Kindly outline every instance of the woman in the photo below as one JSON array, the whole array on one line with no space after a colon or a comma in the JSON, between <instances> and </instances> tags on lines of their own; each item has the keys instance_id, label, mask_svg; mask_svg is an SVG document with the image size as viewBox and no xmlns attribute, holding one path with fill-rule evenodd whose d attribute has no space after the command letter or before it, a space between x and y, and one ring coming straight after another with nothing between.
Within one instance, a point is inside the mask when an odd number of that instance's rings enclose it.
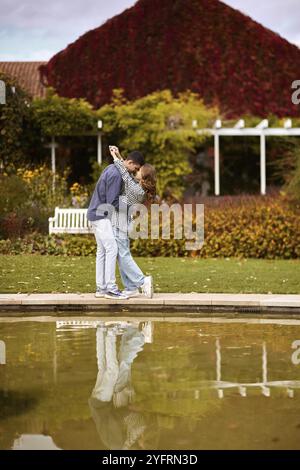
<instances>
[{"instance_id":1,"label":"woman","mask_svg":"<svg viewBox=\"0 0 300 470\"><path fill-rule=\"evenodd\" d=\"M155 200L156 192L156 175L155 170L150 164L144 164L136 174L136 179L129 173L124 164L124 162L117 147L111 145L109 148L114 160L114 163L120 172L124 183L124 189L120 197L120 202L128 207L134 204L144 204L148 206ZM118 262L122 279L125 289L123 292L127 297L133 297L139 294L140 287L147 297L152 298L153 294L153 283L152 276L145 276L132 258L130 251L130 243L127 233L123 232L120 237L120 234L119 213L114 212L111 220L118 246Z\"/></svg>"},{"instance_id":2,"label":"woman","mask_svg":"<svg viewBox=\"0 0 300 470\"><path fill-rule=\"evenodd\" d=\"M149 164L144 164L136 174L134 179L124 165L124 161L117 147L115 146L109 146L110 152L114 160L114 163L120 172L125 185L125 189L121 196L123 200L127 205L131 205L135 203L144 203L147 205L153 203L156 197L156 173L154 167Z\"/></svg>"}]
</instances>

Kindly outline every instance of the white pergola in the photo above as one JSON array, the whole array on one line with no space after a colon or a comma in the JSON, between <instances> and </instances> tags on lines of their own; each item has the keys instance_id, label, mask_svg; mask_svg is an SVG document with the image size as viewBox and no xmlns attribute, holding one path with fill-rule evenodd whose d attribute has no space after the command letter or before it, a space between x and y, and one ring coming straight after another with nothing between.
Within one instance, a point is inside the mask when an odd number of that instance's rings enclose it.
<instances>
[{"instance_id":1,"label":"white pergola","mask_svg":"<svg viewBox=\"0 0 300 470\"><path fill-rule=\"evenodd\" d=\"M51 152L51 168L53 176L52 177L52 190L55 191L55 186L56 164L56 149L59 146L55 139L55 136L51 136L51 142L45 145L46 148L50 148ZM102 132L103 122L102 120L98 120L97 125L98 129L97 134L97 161L100 166L102 163ZM85 134L88 135L90 134Z\"/></svg>"},{"instance_id":2,"label":"white pergola","mask_svg":"<svg viewBox=\"0 0 300 470\"><path fill-rule=\"evenodd\" d=\"M216 196L220 195L220 136L255 136L260 137L260 191L262 195L266 195L266 137L269 136L300 136L300 128L292 128L292 119L285 119L283 126L284 127L276 128L269 127L269 123L267 119L262 120L256 127L250 128L245 127L245 121L241 119L232 127L222 127L222 120L216 120L213 128L207 129L197 129L197 121L193 121L193 126L198 134L210 134L214 136L214 178L215 194Z\"/></svg>"}]
</instances>

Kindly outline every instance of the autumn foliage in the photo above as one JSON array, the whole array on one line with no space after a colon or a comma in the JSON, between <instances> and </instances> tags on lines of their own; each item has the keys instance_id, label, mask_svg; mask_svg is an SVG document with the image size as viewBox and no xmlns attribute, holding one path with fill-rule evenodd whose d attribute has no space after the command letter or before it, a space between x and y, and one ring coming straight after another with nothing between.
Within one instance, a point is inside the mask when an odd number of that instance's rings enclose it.
<instances>
[{"instance_id":1,"label":"autumn foliage","mask_svg":"<svg viewBox=\"0 0 300 470\"><path fill-rule=\"evenodd\" d=\"M272 113L278 116L300 116L300 107L291 103L292 81L299 79L300 61L300 49L238 11L217 0L139 0L133 7L109 20L103 25L86 33L64 50L55 55L41 70L43 80L57 90L60 95L67 97L84 97L96 108L110 101L113 89L123 88L128 99L136 99L157 90L170 89L174 94L189 89L200 94L206 104L215 104L230 118L246 113L262 116Z\"/></svg>"},{"instance_id":2,"label":"autumn foliage","mask_svg":"<svg viewBox=\"0 0 300 470\"><path fill-rule=\"evenodd\" d=\"M300 255L300 228L299 205L291 206L281 197L274 198L270 197L265 198L260 197L241 197L233 204L224 200L216 205L205 205L204 234L204 245L198 252L186 251L185 239L164 239L160 236L157 240L147 239L132 240L131 249L134 256L167 257L173 256L180 257L188 256L204 258L222 258L229 257L271 259L298 259ZM0 240L0 254L28 254L37 253L45 255L83 256L96 256L96 243L93 235L63 235L59 234L50 236L35 232L23 238L11 240Z\"/></svg>"}]
</instances>

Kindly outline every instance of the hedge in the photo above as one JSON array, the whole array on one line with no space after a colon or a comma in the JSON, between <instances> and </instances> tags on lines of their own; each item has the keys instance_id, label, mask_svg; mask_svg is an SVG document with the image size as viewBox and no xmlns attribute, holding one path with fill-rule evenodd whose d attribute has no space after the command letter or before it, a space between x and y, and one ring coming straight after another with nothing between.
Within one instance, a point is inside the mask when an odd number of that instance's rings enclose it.
<instances>
[{"instance_id":1,"label":"hedge","mask_svg":"<svg viewBox=\"0 0 300 470\"><path fill-rule=\"evenodd\" d=\"M185 250L185 240L135 240L131 242L133 256L179 256L196 256L205 258L212 257L237 257L275 259L294 259L300 257L300 215L298 206L292 207L280 199L268 200L268 204L263 203L263 199L258 201L252 200L247 205L241 206L205 207L205 239L203 247L197 253ZM84 256L96 256L96 245L93 235L58 235L46 236L36 233L32 233L24 238L12 240L0 240L0 254L21 254L38 253L44 255Z\"/></svg>"}]
</instances>

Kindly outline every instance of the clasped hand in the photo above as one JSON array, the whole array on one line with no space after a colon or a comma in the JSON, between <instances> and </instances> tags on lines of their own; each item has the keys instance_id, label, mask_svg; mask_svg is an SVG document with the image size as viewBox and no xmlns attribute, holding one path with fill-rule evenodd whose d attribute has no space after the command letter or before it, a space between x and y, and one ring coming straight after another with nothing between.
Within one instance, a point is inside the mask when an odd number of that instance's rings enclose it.
<instances>
[{"instance_id":1,"label":"clasped hand","mask_svg":"<svg viewBox=\"0 0 300 470\"><path fill-rule=\"evenodd\" d=\"M120 159L122 158L119 151L118 147L114 146L109 146L109 149L111 154L114 159L117 158L115 159Z\"/></svg>"}]
</instances>

